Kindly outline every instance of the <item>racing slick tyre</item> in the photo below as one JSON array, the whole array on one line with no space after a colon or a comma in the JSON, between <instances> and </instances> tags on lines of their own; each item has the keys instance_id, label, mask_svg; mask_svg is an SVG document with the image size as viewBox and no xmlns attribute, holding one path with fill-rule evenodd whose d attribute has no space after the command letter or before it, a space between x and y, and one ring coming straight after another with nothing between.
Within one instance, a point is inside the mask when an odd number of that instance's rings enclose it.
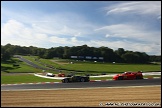
<instances>
[{"instance_id":1,"label":"racing slick tyre","mask_svg":"<svg viewBox=\"0 0 162 108\"><path fill-rule=\"evenodd\" d=\"M62 83L68 83L69 82L68 79L64 79L63 78Z\"/></svg>"},{"instance_id":2,"label":"racing slick tyre","mask_svg":"<svg viewBox=\"0 0 162 108\"><path fill-rule=\"evenodd\" d=\"M85 82L85 79L83 78L80 79L81 82Z\"/></svg>"},{"instance_id":3,"label":"racing slick tyre","mask_svg":"<svg viewBox=\"0 0 162 108\"><path fill-rule=\"evenodd\" d=\"M65 79L65 83L68 83L69 82L68 79Z\"/></svg>"},{"instance_id":4,"label":"racing slick tyre","mask_svg":"<svg viewBox=\"0 0 162 108\"><path fill-rule=\"evenodd\" d=\"M140 76L136 76L136 79L144 79Z\"/></svg>"},{"instance_id":5,"label":"racing slick tyre","mask_svg":"<svg viewBox=\"0 0 162 108\"><path fill-rule=\"evenodd\" d=\"M65 80L63 78L62 83L65 83Z\"/></svg>"},{"instance_id":6,"label":"racing slick tyre","mask_svg":"<svg viewBox=\"0 0 162 108\"><path fill-rule=\"evenodd\" d=\"M124 77L120 76L119 75L118 80L123 80L123 78Z\"/></svg>"}]
</instances>

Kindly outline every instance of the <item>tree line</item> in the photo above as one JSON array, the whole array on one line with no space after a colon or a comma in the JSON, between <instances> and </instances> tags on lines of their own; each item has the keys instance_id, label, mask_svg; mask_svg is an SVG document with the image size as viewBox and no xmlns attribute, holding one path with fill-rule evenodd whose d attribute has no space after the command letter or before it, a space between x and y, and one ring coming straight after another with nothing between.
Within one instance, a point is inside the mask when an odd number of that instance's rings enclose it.
<instances>
[{"instance_id":1,"label":"tree line","mask_svg":"<svg viewBox=\"0 0 162 108\"><path fill-rule=\"evenodd\" d=\"M52 47L48 49L44 48L40 48L32 46L27 47L23 46L7 44L5 45L1 45L1 60L4 61L8 59L10 59L11 56L16 55L32 55L37 56L40 58L51 59L55 57L57 57L63 59L71 59L71 56L88 56L97 57L101 57L105 58L102 60L105 62L109 62L128 63L140 63L157 62L161 62L161 55L159 56L153 55L149 55L144 52L137 52L125 50L123 48L119 48L116 50L106 47L103 46L98 48L94 47L90 47L86 45L79 46L75 46L69 47L68 46L62 47L63 46L56 47Z\"/></svg>"}]
</instances>

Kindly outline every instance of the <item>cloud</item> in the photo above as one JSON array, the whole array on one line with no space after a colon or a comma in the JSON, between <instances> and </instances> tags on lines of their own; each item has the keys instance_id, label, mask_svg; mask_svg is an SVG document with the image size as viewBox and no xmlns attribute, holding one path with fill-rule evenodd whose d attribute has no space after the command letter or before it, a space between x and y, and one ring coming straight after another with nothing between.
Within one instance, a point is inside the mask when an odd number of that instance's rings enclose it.
<instances>
[{"instance_id":1,"label":"cloud","mask_svg":"<svg viewBox=\"0 0 162 108\"><path fill-rule=\"evenodd\" d=\"M120 2L117 4L107 7L104 8L107 12L108 15L111 14L126 13L125 12L131 13L131 12L139 14L152 14L157 15L155 14L160 15L161 15L161 1L141 1L135 2L137 1L133 1L129 2Z\"/></svg>"},{"instance_id":2,"label":"cloud","mask_svg":"<svg viewBox=\"0 0 162 108\"><path fill-rule=\"evenodd\" d=\"M10 36L15 35L19 35L19 31L21 31L21 28L25 27L23 26L24 25L20 23L15 20L10 20L5 24L3 25L1 29L2 29L2 33L5 35ZM14 29L13 27L14 25Z\"/></svg>"},{"instance_id":3,"label":"cloud","mask_svg":"<svg viewBox=\"0 0 162 108\"><path fill-rule=\"evenodd\" d=\"M110 34L106 34L105 38L106 37L111 37L111 35Z\"/></svg>"},{"instance_id":4,"label":"cloud","mask_svg":"<svg viewBox=\"0 0 162 108\"><path fill-rule=\"evenodd\" d=\"M47 39L47 35L40 32L41 33L36 32L31 28L27 27L26 25L22 23L12 19L12 20L7 21L7 22L2 24L1 31L2 31L1 34L1 39L4 40L0 42L3 44L5 44L9 43L17 45L21 44L21 45L25 46L29 46L33 45L38 46L42 43L41 41L47 42L45 40Z\"/></svg>"},{"instance_id":5,"label":"cloud","mask_svg":"<svg viewBox=\"0 0 162 108\"><path fill-rule=\"evenodd\" d=\"M31 46L31 45L33 46L50 48L51 47L63 45L61 46L72 46L83 45L84 43L84 41L78 40L76 36L78 36L82 33L79 32L75 32L77 33L73 35L74 32L71 33L72 34L67 34L70 33L69 29L67 26L64 26L63 29L57 30L53 32L52 29L53 28L47 29L43 28L43 27L36 24L32 24L31 26L27 26L27 25L16 20L13 19L8 21L7 22L2 24L1 31L2 31L1 34L2 44L4 45L8 43L10 43L16 45ZM55 46L49 46L53 44ZM63 35L67 35L65 36L61 36ZM72 35L71 36L67 36L68 35ZM52 35L55 34L57 35Z\"/></svg>"},{"instance_id":6,"label":"cloud","mask_svg":"<svg viewBox=\"0 0 162 108\"><path fill-rule=\"evenodd\" d=\"M106 35L105 37L120 38L124 38L136 40L151 42L160 42L159 37L160 39L161 35L158 31L148 31L145 27L141 27L135 24L134 25L132 24L115 24L113 25L105 26L94 30L95 32L99 32L103 34L107 34Z\"/></svg>"},{"instance_id":7,"label":"cloud","mask_svg":"<svg viewBox=\"0 0 162 108\"><path fill-rule=\"evenodd\" d=\"M161 49L158 48L162 45L160 44L156 45L158 44L149 43L145 44L143 43L139 43L128 41L124 40L126 41L109 41L111 42L105 41L98 41L92 40L88 42L87 45L95 47L102 46L106 46L114 50L117 50L119 48L125 48L123 49L133 51L146 52L148 54L155 54L160 55L162 54L158 52L161 52Z\"/></svg>"},{"instance_id":8,"label":"cloud","mask_svg":"<svg viewBox=\"0 0 162 108\"><path fill-rule=\"evenodd\" d=\"M62 38L55 36L51 36L50 38L49 36L49 41L53 43L57 43L57 44L61 43L68 44L69 43L67 39L66 38Z\"/></svg>"},{"instance_id":9,"label":"cloud","mask_svg":"<svg viewBox=\"0 0 162 108\"><path fill-rule=\"evenodd\" d=\"M10 10L6 8L3 8L3 12L2 13L3 19L7 19L8 20L4 20L1 24L1 28L2 32L1 31L2 41L3 39L2 44L6 44L8 43L15 44L19 44L29 46L31 45L41 47L48 47L46 48L62 45L67 45L65 46L72 45L77 45L84 44L84 42L80 40L77 40L76 36L77 37L86 37L88 34L89 36L93 34L92 32L95 27L96 29L96 24L87 21L85 17L76 13L70 12L56 12L52 14L46 13L39 11L33 10L32 13L26 10L25 11L25 12L20 11L16 11ZM55 46L50 46L53 45Z\"/></svg>"},{"instance_id":10,"label":"cloud","mask_svg":"<svg viewBox=\"0 0 162 108\"><path fill-rule=\"evenodd\" d=\"M2 17L3 21L5 20L6 22L10 20L15 19L20 22L27 25L32 26L33 29L35 29L35 31L41 31L47 34L54 35L58 35L75 36L85 36L85 34L92 34L88 31L92 31L95 26L95 25L90 22L87 21L85 17L76 13L72 12L54 12L53 14L47 13L45 13L41 11L33 10L32 13L26 10L20 11L15 11L7 9L2 7Z\"/></svg>"},{"instance_id":11,"label":"cloud","mask_svg":"<svg viewBox=\"0 0 162 108\"><path fill-rule=\"evenodd\" d=\"M115 25L104 26L94 30L96 33L100 33L101 35L105 35L105 41L91 41L91 43L94 43L90 45L102 46L107 46L114 49L121 48L119 47L129 50L134 51L138 51L150 53L150 54L153 53L159 54L161 51L161 32L157 31L153 31L146 28L148 27L143 26L143 27L137 24L113 24Z\"/></svg>"}]
</instances>

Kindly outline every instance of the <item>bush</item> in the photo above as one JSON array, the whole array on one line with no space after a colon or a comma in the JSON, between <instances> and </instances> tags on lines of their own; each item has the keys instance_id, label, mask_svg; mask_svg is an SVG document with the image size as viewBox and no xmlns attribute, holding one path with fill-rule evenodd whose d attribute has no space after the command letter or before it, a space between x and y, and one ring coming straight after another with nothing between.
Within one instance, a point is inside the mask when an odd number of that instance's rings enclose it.
<instances>
[{"instance_id":1,"label":"bush","mask_svg":"<svg viewBox=\"0 0 162 108\"><path fill-rule=\"evenodd\" d=\"M13 64L13 67L18 66L20 65L18 64Z\"/></svg>"}]
</instances>

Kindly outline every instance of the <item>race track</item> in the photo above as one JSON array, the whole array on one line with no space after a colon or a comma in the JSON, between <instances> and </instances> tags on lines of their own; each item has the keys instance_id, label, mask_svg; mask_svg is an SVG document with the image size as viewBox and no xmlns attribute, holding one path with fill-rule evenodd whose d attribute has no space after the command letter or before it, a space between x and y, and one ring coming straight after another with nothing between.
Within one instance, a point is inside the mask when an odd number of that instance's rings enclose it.
<instances>
[{"instance_id":1,"label":"race track","mask_svg":"<svg viewBox=\"0 0 162 108\"><path fill-rule=\"evenodd\" d=\"M38 84L29 84L13 85L2 85L1 87L1 91L8 90L38 90L43 89L41 90L46 89L65 89L70 88L68 89L75 88L84 88L101 87L111 87L128 86L137 86L154 85L161 85L161 78L157 78L159 79L150 79L134 80L128 80L112 81L114 80L110 81L106 81L92 82L85 82L69 83L58 83L50 84L52 83Z\"/></svg>"}]
</instances>

